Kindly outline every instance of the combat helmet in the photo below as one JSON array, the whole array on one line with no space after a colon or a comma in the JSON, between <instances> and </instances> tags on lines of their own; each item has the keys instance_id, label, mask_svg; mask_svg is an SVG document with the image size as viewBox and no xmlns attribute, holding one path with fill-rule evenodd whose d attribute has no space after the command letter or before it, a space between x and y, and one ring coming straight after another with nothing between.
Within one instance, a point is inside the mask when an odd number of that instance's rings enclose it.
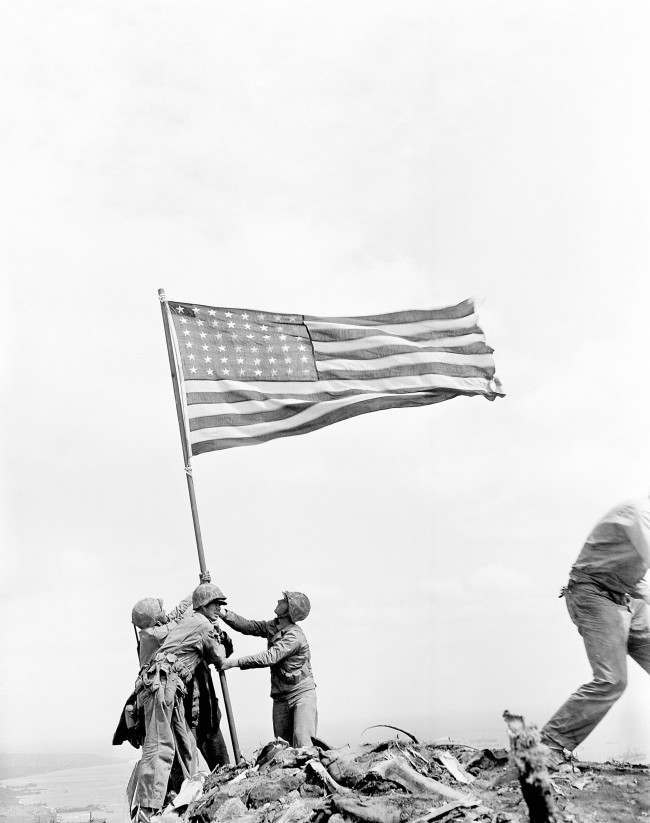
<instances>
[{"instance_id":1,"label":"combat helmet","mask_svg":"<svg viewBox=\"0 0 650 823\"><path fill-rule=\"evenodd\" d=\"M144 629L151 628L164 618L163 601L159 598L148 597L140 600L135 604L132 610L132 622L137 628Z\"/></svg>"},{"instance_id":2,"label":"combat helmet","mask_svg":"<svg viewBox=\"0 0 650 823\"><path fill-rule=\"evenodd\" d=\"M192 606L195 610L214 601L219 601L226 602L226 595L215 585L211 583L202 583L196 587L192 594Z\"/></svg>"},{"instance_id":3,"label":"combat helmet","mask_svg":"<svg viewBox=\"0 0 650 823\"><path fill-rule=\"evenodd\" d=\"M289 616L293 622L297 622L306 618L310 612L310 602L307 596L300 592L285 591L283 593L288 605Z\"/></svg>"}]
</instances>

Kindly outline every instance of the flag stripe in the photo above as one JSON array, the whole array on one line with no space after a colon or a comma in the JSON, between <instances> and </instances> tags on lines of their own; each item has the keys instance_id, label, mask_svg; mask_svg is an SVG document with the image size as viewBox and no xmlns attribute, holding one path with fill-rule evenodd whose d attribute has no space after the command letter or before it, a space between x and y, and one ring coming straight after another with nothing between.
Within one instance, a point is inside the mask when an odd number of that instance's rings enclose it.
<instances>
[{"instance_id":1,"label":"flag stripe","mask_svg":"<svg viewBox=\"0 0 650 823\"><path fill-rule=\"evenodd\" d=\"M365 372L361 376L365 378L379 379L428 374L464 378L479 378L487 375L492 378L493 374L489 368L462 364L436 363L420 363L408 362L401 365ZM356 373L352 370L344 367L340 369L328 369L323 373L324 377L343 380Z\"/></svg>"},{"instance_id":2,"label":"flag stripe","mask_svg":"<svg viewBox=\"0 0 650 823\"><path fill-rule=\"evenodd\" d=\"M492 394L494 390L487 378L459 378L443 375L428 375L424 374L366 381L356 377L343 380L338 379L298 382L271 381L201 380L185 380L184 383L189 403L196 402L209 402L209 399L194 399L196 395L217 400L223 396L223 392L251 393L256 392L266 397L305 396L314 392L327 393L334 396L351 391L360 392L389 392L394 390L409 389L414 391L440 388L460 392Z\"/></svg>"},{"instance_id":3,"label":"flag stripe","mask_svg":"<svg viewBox=\"0 0 650 823\"><path fill-rule=\"evenodd\" d=\"M324 341L312 341L314 352L320 357L331 352L336 353L350 351L362 353L366 350L370 350L387 346L407 346L415 349L430 350L462 350L471 346L483 346L486 350L493 351L486 345L484 335L471 333L453 337L443 337L433 341L429 335L422 335L415 337L406 337L395 335L376 334L344 340Z\"/></svg>"},{"instance_id":4,"label":"flag stripe","mask_svg":"<svg viewBox=\"0 0 650 823\"><path fill-rule=\"evenodd\" d=\"M407 354L416 352L447 353L466 355L492 354L492 349L483 343L475 343L464 346L452 347L441 347L422 344L415 346L407 344L378 346L370 348L362 348L351 351L346 349L322 351L314 345L314 354L317 362L340 358L342 354L352 357L357 361L370 360L401 354Z\"/></svg>"},{"instance_id":5,"label":"flag stripe","mask_svg":"<svg viewBox=\"0 0 650 823\"><path fill-rule=\"evenodd\" d=\"M210 402L193 405L188 407L188 419L192 420L212 415L237 414L243 415L248 414L271 411L301 404L304 408L309 403L316 402L320 399L327 400L333 398L329 395L324 395L320 397L313 395L301 398L287 396L283 397L270 399L264 395L258 393L258 399L241 400L236 402L229 402L219 394L218 398L219 402ZM359 394L351 391L350 396Z\"/></svg>"},{"instance_id":6,"label":"flag stripe","mask_svg":"<svg viewBox=\"0 0 650 823\"><path fill-rule=\"evenodd\" d=\"M202 415L194 415L189 422L191 432L226 426L240 427L258 423L265 423L285 419L289 420L298 414L314 408L324 412L335 404L342 406L380 397L387 397L383 394L374 394L376 395L352 396L345 398L339 398L323 402L310 400L296 401L287 404L282 408L264 408L250 409L245 413L239 409L235 411L231 409L218 413ZM407 393L412 397L419 397L423 395L419 393Z\"/></svg>"},{"instance_id":7,"label":"flag stripe","mask_svg":"<svg viewBox=\"0 0 650 823\"><path fill-rule=\"evenodd\" d=\"M453 318L442 320L428 320L410 323L384 324L381 328L383 333L404 335L408 336L433 331L447 331L457 329L467 330L475 327L476 319L473 314L467 317ZM367 325L363 323L351 323L332 321L322 322L306 318L305 324L310 331L337 330L342 329L368 332L374 330L375 326Z\"/></svg>"},{"instance_id":8,"label":"flag stripe","mask_svg":"<svg viewBox=\"0 0 650 823\"><path fill-rule=\"evenodd\" d=\"M284 408L251 414L220 414L191 419L189 425L190 431L199 431L205 429L213 430L219 427L235 427L246 426L254 424L272 422L280 420L289 420L295 415L305 410L306 405L314 407L314 403L288 404Z\"/></svg>"},{"instance_id":9,"label":"flag stripe","mask_svg":"<svg viewBox=\"0 0 650 823\"><path fill-rule=\"evenodd\" d=\"M375 360L381 357L391 357L397 354L410 354L416 352L432 352L435 356L441 352L445 353L462 355L483 354L492 354L492 349L484 343L473 343L468 346L445 346L441 348L437 346L429 346L421 345L417 347L407 345L395 346L379 346L368 349L357 349L352 352L348 349L343 349L339 351L321 351L314 345L314 354L317 363L327 360L331 360L353 358L357 361L362 360ZM342 353L347 357L341 358Z\"/></svg>"},{"instance_id":10,"label":"flag stripe","mask_svg":"<svg viewBox=\"0 0 650 823\"><path fill-rule=\"evenodd\" d=\"M303 321L309 325L312 321L349 325L357 324L370 325L384 325L394 323L413 323L428 320L458 319L474 314L475 310L473 300L469 299L452 306L422 310L409 310L365 316L343 317L320 317L305 315Z\"/></svg>"},{"instance_id":11,"label":"flag stripe","mask_svg":"<svg viewBox=\"0 0 650 823\"><path fill-rule=\"evenodd\" d=\"M229 429L230 435L226 437L210 435L206 432L192 433L192 453L196 454L239 446L259 444L275 438L307 433L351 417L383 409L428 405L456 397L458 393L443 391L406 397L394 396L384 396L368 399L327 411L312 419L294 420L294 425L288 428L273 428L254 433L244 427L237 437L237 429Z\"/></svg>"},{"instance_id":12,"label":"flag stripe","mask_svg":"<svg viewBox=\"0 0 650 823\"><path fill-rule=\"evenodd\" d=\"M491 354L481 354L467 355L455 352L435 352L435 354L425 351L409 351L406 353L363 359L347 357L343 358L334 358L317 361L317 369L319 376L326 372L333 370L342 370L367 373L368 377L376 376L376 371L383 368L396 367L419 363L428 363L435 370L436 365L449 364L490 367L492 360Z\"/></svg>"},{"instance_id":13,"label":"flag stripe","mask_svg":"<svg viewBox=\"0 0 650 823\"><path fill-rule=\"evenodd\" d=\"M385 328L379 329L367 329L325 328L318 330L310 327L310 336L313 343L340 343L345 341L364 340L379 333L390 338L400 339L404 338L413 341L421 340L430 342L440 340L444 340L472 335L480 335L480 339L485 339L478 325L471 325L463 328L453 329L427 330L417 333L410 332L402 335L396 332L388 333Z\"/></svg>"},{"instance_id":14,"label":"flag stripe","mask_svg":"<svg viewBox=\"0 0 650 823\"><path fill-rule=\"evenodd\" d=\"M271 398L260 392L250 392L246 394L241 392L231 392L224 394L214 393L202 401L190 404L187 406L188 419L193 419L211 414L245 413L270 410L280 407L285 404L296 404L301 403L305 405L315 402L355 396L362 399L376 393L369 387L366 391L350 390L334 394L330 393L318 392L299 398L292 394L278 394ZM405 394L414 393L412 388L395 389L390 390L391 394ZM429 388L423 388L419 391L435 391L437 387L433 386Z\"/></svg>"}]
</instances>

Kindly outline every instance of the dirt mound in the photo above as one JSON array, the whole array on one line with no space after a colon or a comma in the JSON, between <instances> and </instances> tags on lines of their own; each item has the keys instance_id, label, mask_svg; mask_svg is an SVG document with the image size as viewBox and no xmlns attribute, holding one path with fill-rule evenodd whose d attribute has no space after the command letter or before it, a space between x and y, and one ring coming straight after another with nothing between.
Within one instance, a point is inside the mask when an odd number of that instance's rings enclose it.
<instances>
[{"instance_id":1,"label":"dirt mound","mask_svg":"<svg viewBox=\"0 0 650 823\"><path fill-rule=\"evenodd\" d=\"M382 823L427 823L435 821L480 821L484 823L527 823L529 816L522 797L517 774L505 749L478 749L454 743L418 744L395 740L338 749L311 748L295 750L279 739L264 746L254 762L218 768L205 779L200 795L178 811L187 823ZM650 816L650 771L647 767L613 763L605 764L574 763L564 766L551 777L559 818L567 823L593 823L617 821L633 823Z\"/></svg>"}]
</instances>

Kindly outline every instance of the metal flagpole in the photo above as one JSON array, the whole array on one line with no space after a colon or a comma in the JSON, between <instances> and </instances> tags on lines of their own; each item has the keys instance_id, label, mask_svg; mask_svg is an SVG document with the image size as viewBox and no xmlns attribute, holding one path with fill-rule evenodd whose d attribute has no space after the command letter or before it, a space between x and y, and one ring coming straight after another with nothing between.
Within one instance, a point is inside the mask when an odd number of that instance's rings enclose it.
<instances>
[{"instance_id":1,"label":"metal flagpole","mask_svg":"<svg viewBox=\"0 0 650 823\"><path fill-rule=\"evenodd\" d=\"M164 289L159 289L158 293L160 301L167 348L183 454L184 466L190 502L201 577L207 572L193 480L191 462L191 450L189 444L188 431L180 385L177 362L169 320L169 308ZM219 671L220 680L235 760L237 764L242 760L229 693L225 671Z\"/></svg>"}]
</instances>

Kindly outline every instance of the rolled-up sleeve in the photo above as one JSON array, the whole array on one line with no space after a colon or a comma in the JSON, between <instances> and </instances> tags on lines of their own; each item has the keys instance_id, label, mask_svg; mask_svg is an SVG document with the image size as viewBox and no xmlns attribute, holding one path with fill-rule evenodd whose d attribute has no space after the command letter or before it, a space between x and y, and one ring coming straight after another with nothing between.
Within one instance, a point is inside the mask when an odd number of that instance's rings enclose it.
<instances>
[{"instance_id":1,"label":"rolled-up sleeve","mask_svg":"<svg viewBox=\"0 0 650 823\"><path fill-rule=\"evenodd\" d=\"M243 634L263 637L267 638L270 634L269 625L269 621L259 621L247 619L239 615L228 609L227 612L221 614L220 617L225 623L233 629Z\"/></svg>"},{"instance_id":2,"label":"rolled-up sleeve","mask_svg":"<svg viewBox=\"0 0 650 823\"><path fill-rule=\"evenodd\" d=\"M252 655L238 658L238 664L241 669L259 668L272 666L297 651L300 645L300 640L294 633L289 632L273 642L267 651Z\"/></svg>"}]
</instances>

